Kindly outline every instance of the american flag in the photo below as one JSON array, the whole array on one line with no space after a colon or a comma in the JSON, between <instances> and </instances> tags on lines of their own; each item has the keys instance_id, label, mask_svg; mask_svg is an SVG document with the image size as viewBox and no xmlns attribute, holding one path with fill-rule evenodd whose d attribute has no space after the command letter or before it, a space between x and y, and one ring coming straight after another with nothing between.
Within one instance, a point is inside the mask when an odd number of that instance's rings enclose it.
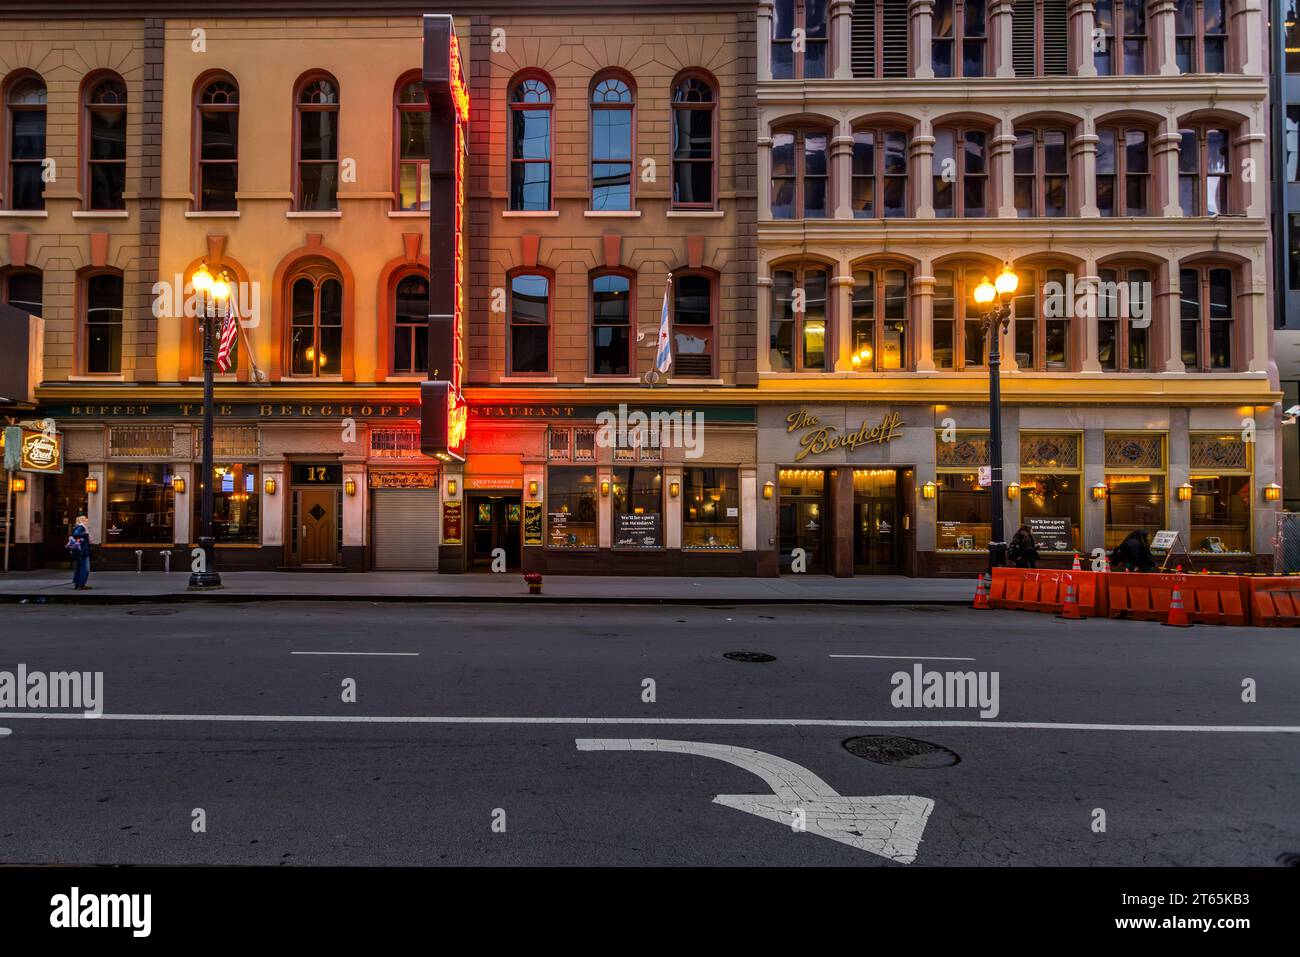
<instances>
[{"instance_id":1,"label":"american flag","mask_svg":"<svg viewBox=\"0 0 1300 957\"><path fill-rule=\"evenodd\" d=\"M231 368L231 360L238 334L238 319L234 312L233 303L233 297L226 300L226 315L221 329L219 345L216 357L218 372L225 373Z\"/></svg>"}]
</instances>

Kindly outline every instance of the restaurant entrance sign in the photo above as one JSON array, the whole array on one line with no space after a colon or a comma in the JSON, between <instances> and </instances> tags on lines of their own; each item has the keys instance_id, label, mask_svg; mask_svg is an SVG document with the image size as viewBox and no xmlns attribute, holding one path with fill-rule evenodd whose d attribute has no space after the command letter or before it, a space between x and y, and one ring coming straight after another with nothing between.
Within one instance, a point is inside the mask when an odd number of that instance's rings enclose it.
<instances>
[{"instance_id":1,"label":"restaurant entrance sign","mask_svg":"<svg viewBox=\"0 0 1300 957\"><path fill-rule=\"evenodd\" d=\"M854 432L843 432L836 426L822 423L819 417L802 408L786 416L786 432L790 434L799 433L799 450L793 459L798 463L811 456L818 456L844 447L853 452L860 445L887 444L902 434L901 414L897 412L886 412L877 424L865 418Z\"/></svg>"}]
</instances>

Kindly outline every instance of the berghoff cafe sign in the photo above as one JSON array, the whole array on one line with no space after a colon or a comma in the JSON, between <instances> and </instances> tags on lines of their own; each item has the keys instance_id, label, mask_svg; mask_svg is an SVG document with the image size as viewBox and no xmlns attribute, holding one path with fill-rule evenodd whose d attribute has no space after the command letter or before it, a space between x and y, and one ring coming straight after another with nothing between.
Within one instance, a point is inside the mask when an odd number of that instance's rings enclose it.
<instances>
[{"instance_id":1,"label":"berghoff cafe sign","mask_svg":"<svg viewBox=\"0 0 1300 957\"><path fill-rule=\"evenodd\" d=\"M786 416L787 433L803 432L799 438L800 451L794 456L796 462L841 448L855 450L861 445L886 444L901 434L902 425L900 412L886 413L878 424L872 425L865 418L856 431L844 434L835 426L822 424L818 417L801 409Z\"/></svg>"}]
</instances>

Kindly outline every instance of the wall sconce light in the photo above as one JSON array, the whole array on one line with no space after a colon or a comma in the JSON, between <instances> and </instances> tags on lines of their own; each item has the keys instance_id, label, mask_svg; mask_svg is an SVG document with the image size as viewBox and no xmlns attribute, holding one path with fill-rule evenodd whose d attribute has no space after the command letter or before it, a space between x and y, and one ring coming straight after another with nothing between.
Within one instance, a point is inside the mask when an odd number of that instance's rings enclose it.
<instances>
[{"instance_id":1,"label":"wall sconce light","mask_svg":"<svg viewBox=\"0 0 1300 957\"><path fill-rule=\"evenodd\" d=\"M610 483L607 479L600 483L600 488L602 497L608 497L610 493Z\"/></svg>"},{"instance_id":2,"label":"wall sconce light","mask_svg":"<svg viewBox=\"0 0 1300 957\"><path fill-rule=\"evenodd\" d=\"M357 489L357 484L355 479L349 478L345 480L344 487L346 494L350 496L355 496Z\"/></svg>"},{"instance_id":3,"label":"wall sconce light","mask_svg":"<svg viewBox=\"0 0 1300 957\"><path fill-rule=\"evenodd\" d=\"M763 486L762 495L765 500L770 500L773 498L775 489L774 484L770 481L766 481Z\"/></svg>"},{"instance_id":4,"label":"wall sconce light","mask_svg":"<svg viewBox=\"0 0 1300 957\"><path fill-rule=\"evenodd\" d=\"M97 477L88 477L85 481L85 490L87 494L94 494L98 492L99 483Z\"/></svg>"},{"instance_id":5,"label":"wall sconce light","mask_svg":"<svg viewBox=\"0 0 1300 957\"><path fill-rule=\"evenodd\" d=\"M1094 501L1101 501L1105 499L1107 494L1107 486L1103 483L1099 482L1092 487L1092 497Z\"/></svg>"},{"instance_id":6,"label":"wall sconce light","mask_svg":"<svg viewBox=\"0 0 1300 957\"><path fill-rule=\"evenodd\" d=\"M1186 502L1192 500L1194 489L1190 483L1185 482L1177 487L1177 499L1181 502Z\"/></svg>"},{"instance_id":7,"label":"wall sconce light","mask_svg":"<svg viewBox=\"0 0 1300 957\"><path fill-rule=\"evenodd\" d=\"M455 497L458 489L458 483L456 479L452 478L447 480L447 492L450 497Z\"/></svg>"},{"instance_id":8,"label":"wall sconce light","mask_svg":"<svg viewBox=\"0 0 1300 957\"><path fill-rule=\"evenodd\" d=\"M184 494L186 487L186 482L184 478L179 476L175 476L172 481L172 488L175 494Z\"/></svg>"},{"instance_id":9,"label":"wall sconce light","mask_svg":"<svg viewBox=\"0 0 1300 957\"><path fill-rule=\"evenodd\" d=\"M276 492L277 484L275 479L267 477L264 482L264 490L267 495L274 495Z\"/></svg>"},{"instance_id":10,"label":"wall sconce light","mask_svg":"<svg viewBox=\"0 0 1300 957\"><path fill-rule=\"evenodd\" d=\"M528 493L531 499L536 499L539 492L539 483L536 479L528 481Z\"/></svg>"},{"instance_id":11,"label":"wall sconce light","mask_svg":"<svg viewBox=\"0 0 1300 957\"><path fill-rule=\"evenodd\" d=\"M1282 495L1282 490L1281 486L1275 483L1271 483L1263 487L1263 497L1266 502L1276 502L1280 500Z\"/></svg>"},{"instance_id":12,"label":"wall sconce light","mask_svg":"<svg viewBox=\"0 0 1300 957\"><path fill-rule=\"evenodd\" d=\"M922 487L922 497L925 499L934 499L937 494L937 487L936 483L932 481L927 481Z\"/></svg>"},{"instance_id":13,"label":"wall sconce light","mask_svg":"<svg viewBox=\"0 0 1300 957\"><path fill-rule=\"evenodd\" d=\"M25 476L12 476L11 483L11 488L16 493L22 493L27 491L27 480Z\"/></svg>"},{"instance_id":14,"label":"wall sconce light","mask_svg":"<svg viewBox=\"0 0 1300 957\"><path fill-rule=\"evenodd\" d=\"M1006 492L1007 498L1013 501L1018 499L1021 488L1017 482L1012 482L1007 485Z\"/></svg>"},{"instance_id":15,"label":"wall sconce light","mask_svg":"<svg viewBox=\"0 0 1300 957\"><path fill-rule=\"evenodd\" d=\"M669 482L669 493L672 498L677 498L680 493L680 484L676 479Z\"/></svg>"}]
</instances>

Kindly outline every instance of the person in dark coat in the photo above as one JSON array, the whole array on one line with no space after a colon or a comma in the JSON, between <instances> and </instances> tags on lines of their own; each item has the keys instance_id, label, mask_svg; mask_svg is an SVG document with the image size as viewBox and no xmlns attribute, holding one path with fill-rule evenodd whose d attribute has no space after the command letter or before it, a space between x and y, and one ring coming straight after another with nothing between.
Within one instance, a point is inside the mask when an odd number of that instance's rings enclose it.
<instances>
[{"instance_id":1,"label":"person in dark coat","mask_svg":"<svg viewBox=\"0 0 1300 957\"><path fill-rule=\"evenodd\" d=\"M85 516L77 516L69 541L69 554L72 559L74 573L73 582L75 590L83 590L89 588L87 582L90 571L91 548L92 544L89 529L89 519Z\"/></svg>"},{"instance_id":2,"label":"person in dark coat","mask_svg":"<svg viewBox=\"0 0 1300 957\"><path fill-rule=\"evenodd\" d=\"M1036 568L1038 553L1035 540L1029 527L1022 525L1012 538L1008 548L1008 559L1018 568L1024 568L1031 569Z\"/></svg>"},{"instance_id":3,"label":"person in dark coat","mask_svg":"<svg viewBox=\"0 0 1300 957\"><path fill-rule=\"evenodd\" d=\"M1112 571L1127 571L1150 572L1155 570L1156 564L1149 545L1147 530L1137 529L1129 534L1114 550L1110 557Z\"/></svg>"}]
</instances>

